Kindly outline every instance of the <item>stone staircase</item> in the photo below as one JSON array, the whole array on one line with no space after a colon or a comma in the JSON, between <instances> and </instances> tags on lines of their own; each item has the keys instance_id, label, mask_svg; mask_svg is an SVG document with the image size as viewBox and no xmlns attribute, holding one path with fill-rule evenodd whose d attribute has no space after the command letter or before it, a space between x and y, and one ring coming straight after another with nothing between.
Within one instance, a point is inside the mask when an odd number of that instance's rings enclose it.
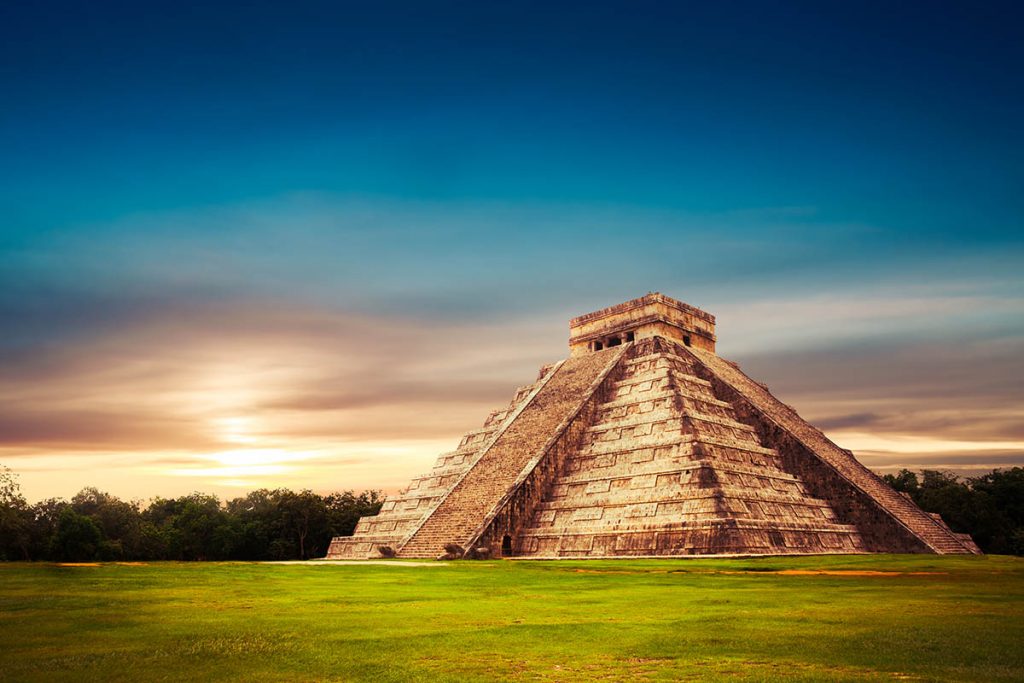
<instances>
[{"instance_id":1,"label":"stone staircase","mask_svg":"<svg viewBox=\"0 0 1024 683\"><path fill-rule=\"evenodd\" d=\"M544 367L534 384L519 388L508 407L491 413L482 427L466 434L456 450L439 456L433 468L384 503L378 516L361 518L352 536L333 539L327 558L371 558L396 551L399 557L437 558L447 545L490 548L492 556L591 557L893 552L979 553L975 544L905 498L735 366L715 355L714 316L659 294L652 294L573 319L570 323L570 359Z\"/></svg>"},{"instance_id":2,"label":"stone staircase","mask_svg":"<svg viewBox=\"0 0 1024 683\"><path fill-rule=\"evenodd\" d=\"M937 554L965 554L978 552L973 543L968 543L889 486L870 470L855 459L850 452L840 448L818 430L806 422L789 406L778 400L762 385L749 378L734 364L711 353L694 349L688 349L682 352L689 354L715 377L738 393L766 417L806 446L811 451L834 469L852 485L869 496L884 511L911 532Z\"/></svg>"},{"instance_id":3,"label":"stone staircase","mask_svg":"<svg viewBox=\"0 0 1024 683\"><path fill-rule=\"evenodd\" d=\"M492 411L481 428L472 430L462 437L456 450L440 454L430 471L413 479L405 489L385 500L378 515L360 518L352 536L335 537L328 548L327 559L362 559L379 558L381 547L397 549L413 530L417 528L461 477L468 471L496 437L511 423L531 397L544 383L556 365L543 366L535 383L517 389L511 402L504 408Z\"/></svg>"},{"instance_id":4,"label":"stone staircase","mask_svg":"<svg viewBox=\"0 0 1024 683\"><path fill-rule=\"evenodd\" d=\"M514 555L540 558L679 555L684 554L752 554L864 552L857 528L839 523L828 502L810 496L800 480L782 470L775 450L763 447L751 426L738 421L730 404L715 398L710 381L697 376L692 360L676 354L667 341L645 341L636 344L624 358L593 423L586 430L582 444L536 508L530 523L516 535Z\"/></svg>"},{"instance_id":5,"label":"stone staircase","mask_svg":"<svg viewBox=\"0 0 1024 683\"><path fill-rule=\"evenodd\" d=\"M535 463L546 445L587 400L595 382L616 363L624 349L617 348L565 360L503 430L408 537L398 550L398 556L406 558L435 558L443 554L445 544L456 544L466 550L483 521L495 513L495 508L507 495L516 482L521 480L525 468Z\"/></svg>"}]
</instances>

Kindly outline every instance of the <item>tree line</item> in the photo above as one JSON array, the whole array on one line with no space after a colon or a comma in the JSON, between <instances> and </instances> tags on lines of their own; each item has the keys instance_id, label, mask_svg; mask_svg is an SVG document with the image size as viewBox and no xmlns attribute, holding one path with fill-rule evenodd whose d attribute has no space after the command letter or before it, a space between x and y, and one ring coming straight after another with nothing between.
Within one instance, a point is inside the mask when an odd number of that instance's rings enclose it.
<instances>
[{"instance_id":1,"label":"tree line","mask_svg":"<svg viewBox=\"0 0 1024 683\"><path fill-rule=\"evenodd\" d=\"M1024 468L1015 467L1007 470L998 469L978 477L961 479L950 473L933 470L923 470L920 475L905 468L896 474L886 474L883 478L893 488L910 496L917 505L926 511L940 514L945 522L956 532L969 533L984 553L1024 555Z\"/></svg>"},{"instance_id":2,"label":"tree line","mask_svg":"<svg viewBox=\"0 0 1024 683\"><path fill-rule=\"evenodd\" d=\"M324 556L332 536L351 535L360 516L376 515L383 501L379 491L366 491L357 495L350 491L321 495L308 490L260 489L227 501L200 492L176 498L155 498L145 505L138 501L125 501L92 487L84 488L70 500L52 498L30 505L23 496L14 473L0 466L0 560L102 561L121 560L272 560L307 559ZM916 473L905 469L882 477L891 487L910 496L924 511L939 513L954 531L970 534L985 553L1024 555L1024 468L1016 467L962 480L951 473L931 470Z\"/></svg>"},{"instance_id":3,"label":"tree line","mask_svg":"<svg viewBox=\"0 0 1024 683\"><path fill-rule=\"evenodd\" d=\"M352 534L359 517L378 513L382 500L379 491L345 492L320 495L308 490L260 489L224 502L214 495L195 493L175 498L156 498L147 503L123 500L92 487L84 488L69 501L55 497L30 505L22 494L15 475L9 469L0 467L0 560L41 560L74 562L126 560L276 560L307 559L324 556L332 536Z\"/></svg>"}]
</instances>

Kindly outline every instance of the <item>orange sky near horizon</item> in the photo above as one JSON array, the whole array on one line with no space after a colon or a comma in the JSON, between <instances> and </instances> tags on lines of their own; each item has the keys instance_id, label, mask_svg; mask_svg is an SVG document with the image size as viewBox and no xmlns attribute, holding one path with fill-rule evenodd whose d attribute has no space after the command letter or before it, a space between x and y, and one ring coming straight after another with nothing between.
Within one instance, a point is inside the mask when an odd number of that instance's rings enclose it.
<instances>
[{"instance_id":1,"label":"orange sky near horizon","mask_svg":"<svg viewBox=\"0 0 1024 683\"><path fill-rule=\"evenodd\" d=\"M910 3L683 3L618 4L382 3L230 4L5 2L0 18L0 464L18 473L26 498L69 497L89 485L132 500L202 491L228 498L262 486L327 491L400 488L535 377L540 366L567 356L567 320L656 290L716 315L719 351L873 469L944 468L966 475L1024 463L1024 201L1022 4Z\"/></svg>"},{"instance_id":2,"label":"orange sky near horizon","mask_svg":"<svg viewBox=\"0 0 1024 683\"><path fill-rule=\"evenodd\" d=\"M378 489L393 492L431 465L437 454L455 448L461 433L480 426L490 410L506 405L517 386L532 382L540 366L566 356L567 319L588 309L469 323L359 314L327 309L215 307L140 322L96 341L8 369L0 381L4 419L0 463L14 469L29 500L71 496L84 486L94 486L130 500L203 491L230 498L262 486L321 491ZM734 361L876 471L930 467L970 473L1024 463L1024 436L1019 428L1024 411L1007 370L1019 366L1019 343L988 340L951 345L917 341L878 347L849 343L861 329L893 319L920 318L920 324L980 302L969 300L826 300L813 297L760 305L709 307L719 316L719 353ZM792 322L815 320L815 327Z\"/></svg>"}]
</instances>

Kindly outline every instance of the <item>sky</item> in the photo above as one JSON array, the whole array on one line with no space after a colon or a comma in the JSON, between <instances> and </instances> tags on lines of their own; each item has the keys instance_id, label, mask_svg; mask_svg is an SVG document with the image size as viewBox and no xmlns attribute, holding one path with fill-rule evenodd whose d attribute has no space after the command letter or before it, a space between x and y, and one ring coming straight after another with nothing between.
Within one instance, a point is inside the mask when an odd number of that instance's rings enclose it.
<instances>
[{"instance_id":1,"label":"sky","mask_svg":"<svg viewBox=\"0 0 1024 683\"><path fill-rule=\"evenodd\" d=\"M1024 46L1020 3L625 2L217 3L0 3L0 463L15 471L29 500L72 495L90 485L133 500L203 491L229 498L259 487L397 490L532 380L540 366L567 355L568 318L657 290L717 315L719 350L874 470L942 468L966 475L1024 463Z\"/></svg>"}]
</instances>

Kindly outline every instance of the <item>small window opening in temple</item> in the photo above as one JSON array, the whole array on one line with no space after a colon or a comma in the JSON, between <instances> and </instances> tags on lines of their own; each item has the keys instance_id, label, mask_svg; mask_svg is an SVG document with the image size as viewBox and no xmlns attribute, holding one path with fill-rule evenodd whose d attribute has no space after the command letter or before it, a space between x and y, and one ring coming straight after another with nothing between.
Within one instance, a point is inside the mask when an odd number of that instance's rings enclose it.
<instances>
[{"instance_id":1,"label":"small window opening in temple","mask_svg":"<svg viewBox=\"0 0 1024 683\"><path fill-rule=\"evenodd\" d=\"M626 333L626 341L628 342L632 342L635 340L635 336L634 332L631 331Z\"/></svg>"},{"instance_id":2,"label":"small window opening in temple","mask_svg":"<svg viewBox=\"0 0 1024 683\"><path fill-rule=\"evenodd\" d=\"M690 347L691 345L691 337L688 335L684 335L683 340L685 346Z\"/></svg>"},{"instance_id":3,"label":"small window opening in temple","mask_svg":"<svg viewBox=\"0 0 1024 683\"><path fill-rule=\"evenodd\" d=\"M620 345L622 341L620 337L613 337L608 340L607 345L608 347L612 347Z\"/></svg>"},{"instance_id":4,"label":"small window opening in temple","mask_svg":"<svg viewBox=\"0 0 1024 683\"><path fill-rule=\"evenodd\" d=\"M594 349L595 351L599 351L603 349L603 344L600 342L594 342Z\"/></svg>"},{"instance_id":5,"label":"small window opening in temple","mask_svg":"<svg viewBox=\"0 0 1024 683\"><path fill-rule=\"evenodd\" d=\"M512 540L510 535L505 535L502 540L502 555L505 556L510 555L512 551Z\"/></svg>"}]
</instances>

